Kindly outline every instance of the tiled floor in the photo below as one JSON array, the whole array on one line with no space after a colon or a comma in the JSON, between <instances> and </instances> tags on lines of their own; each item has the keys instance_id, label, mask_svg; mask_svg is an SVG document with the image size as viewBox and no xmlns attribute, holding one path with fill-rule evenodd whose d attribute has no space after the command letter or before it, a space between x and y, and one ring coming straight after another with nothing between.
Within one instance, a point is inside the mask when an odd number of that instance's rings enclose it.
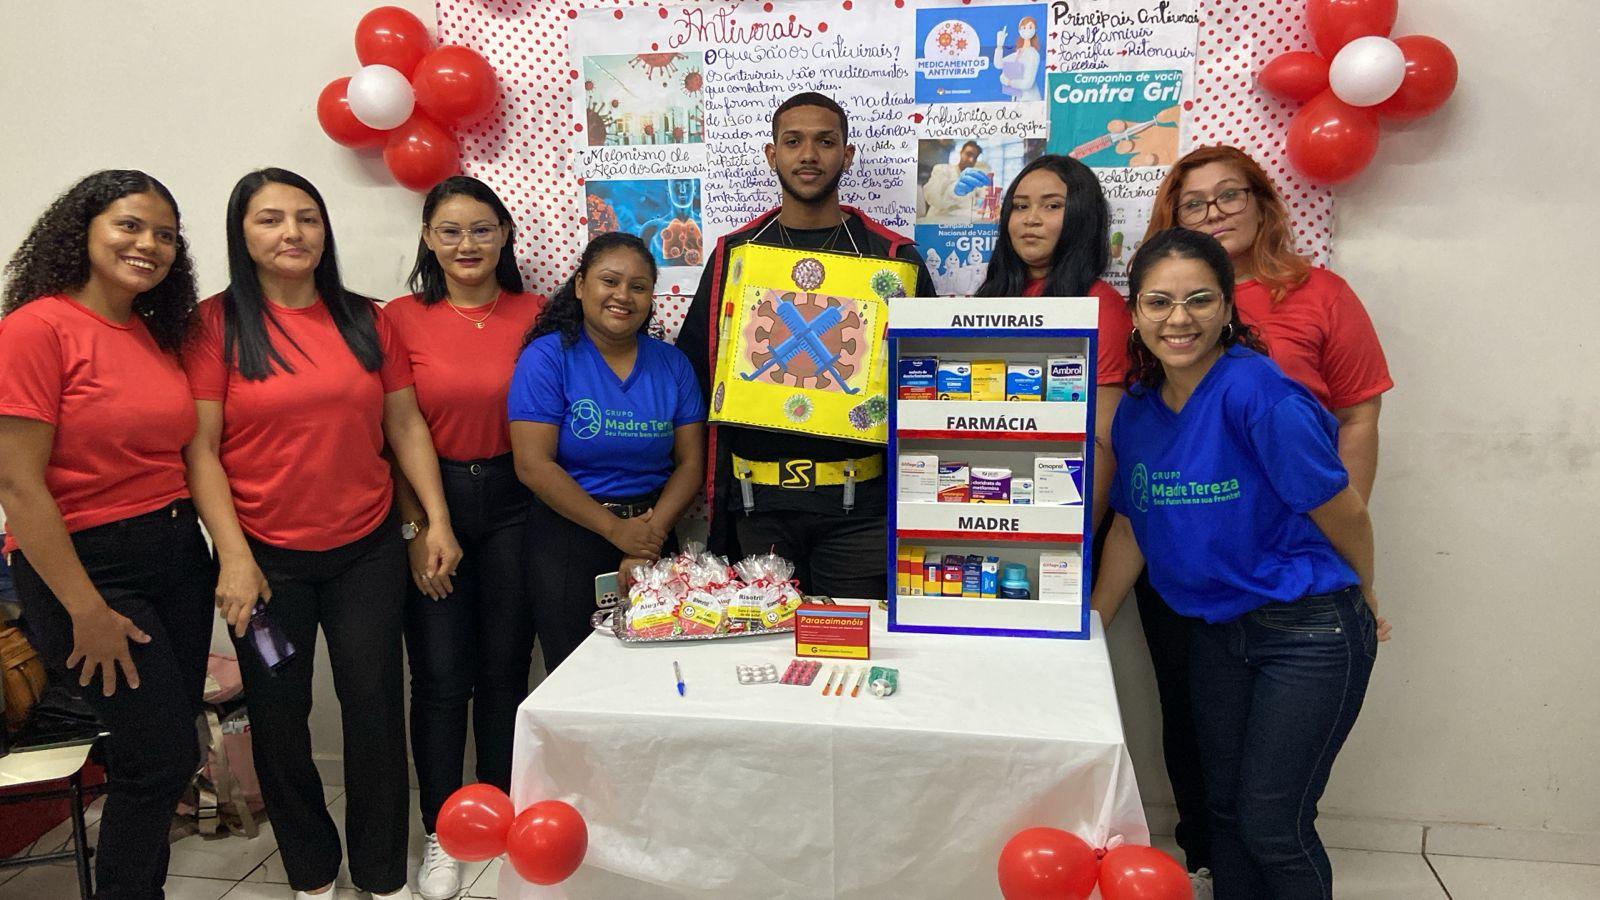
<instances>
[{"instance_id":1,"label":"tiled floor","mask_svg":"<svg viewBox=\"0 0 1600 900\"><path fill-rule=\"evenodd\" d=\"M1336 874L1335 897L1339 900L1486 900L1520 896L1542 900L1591 900L1600 896L1600 866L1417 854L1335 850L1330 852ZM255 839L232 837L209 841L193 835L174 844L166 889L168 900L288 900L291 896L269 824ZM0 900L70 900L78 895L75 874L70 862L0 871ZM498 861L465 866L466 898L496 898L500 865ZM325 789L330 812L343 832L344 799L340 788ZM37 850L60 846L68 831L64 824L40 840ZM408 871L413 871L421 852L421 830L413 828ZM89 809L91 841L98 833L99 802ZM1170 853L1178 852L1170 837L1157 837L1154 844ZM349 888L348 875L342 871L338 884Z\"/></svg>"}]
</instances>

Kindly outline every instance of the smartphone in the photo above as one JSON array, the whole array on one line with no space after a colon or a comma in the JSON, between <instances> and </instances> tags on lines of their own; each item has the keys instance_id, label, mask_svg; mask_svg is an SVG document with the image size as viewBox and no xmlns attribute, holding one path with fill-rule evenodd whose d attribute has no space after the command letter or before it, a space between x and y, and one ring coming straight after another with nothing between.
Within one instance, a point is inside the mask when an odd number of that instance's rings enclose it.
<instances>
[{"instance_id":1,"label":"smartphone","mask_svg":"<svg viewBox=\"0 0 1600 900\"><path fill-rule=\"evenodd\" d=\"M597 608L604 610L613 609L621 600L618 581L618 573L614 572L595 576L595 597Z\"/></svg>"}]
</instances>

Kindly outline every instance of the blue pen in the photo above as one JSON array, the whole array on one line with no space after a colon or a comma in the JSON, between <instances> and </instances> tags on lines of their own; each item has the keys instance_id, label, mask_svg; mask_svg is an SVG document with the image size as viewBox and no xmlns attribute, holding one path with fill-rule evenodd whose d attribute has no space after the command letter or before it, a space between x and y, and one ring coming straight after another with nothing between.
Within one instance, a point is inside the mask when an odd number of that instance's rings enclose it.
<instances>
[{"instance_id":1,"label":"blue pen","mask_svg":"<svg viewBox=\"0 0 1600 900\"><path fill-rule=\"evenodd\" d=\"M678 661L673 661L673 667L676 680L676 685L677 691L680 696L684 696L685 692L685 687Z\"/></svg>"}]
</instances>

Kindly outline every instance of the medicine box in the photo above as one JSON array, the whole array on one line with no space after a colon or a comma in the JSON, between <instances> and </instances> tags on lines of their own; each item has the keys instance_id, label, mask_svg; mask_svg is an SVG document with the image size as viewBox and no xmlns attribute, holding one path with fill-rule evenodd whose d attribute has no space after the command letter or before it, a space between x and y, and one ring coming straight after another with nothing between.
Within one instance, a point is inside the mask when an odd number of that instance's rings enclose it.
<instances>
[{"instance_id":1,"label":"medicine box","mask_svg":"<svg viewBox=\"0 0 1600 900\"><path fill-rule=\"evenodd\" d=\"M1086 357L1080 353L1066 356L1047 359L1046 368L1045 401L1084 401L1087 397L1087 386Z\"/></svg>"},{"instance_id":2,"label":"medicine box","mask_svg":"<svg viewBox=\"0 0 1600 900\"><path fill-rule=\"evenodd\" d=\"M1005 399L1007 365L1005 360L974 360L970 365L970 399L974 401L1000 401Z\"/></svg>"},{"instance_id":3,"label":"medicine box","mask_svg":"<svg viewBox=\"0 0 1600 900\"><path fill-rule=\"evenodd\" d=\"M971 375L971 364L966 361L940 361L937 366L936 383L939 400L959 400L963 401L971 399L972 382Z\"/></svg>"},{"instance_id":4,"label":"medicine box","mask_svg":"<svg viewBox=\"0 0 1600 900\"><path fill-rule=\"evenodd\" d=\"M936 502L939 498L939 459L937 455L925 454L902 454L898 461L898 500L912 502Z\"/></svg>"},{"instance_id":5,"label":"medicine box","mask_svg":"<svg viewBox=\"0 0 1600 900\"><path fill-rule=\"evenodd\" d=\"M1005 391L1005 399L1009 401L1038 401L1042 399L1043 391L1043 369L1038 363L1011 363L1007 365Z\"/></svg>"},{"instance_id":6,"label":"medicine box","mask_svg":"<svg viewBox=\"0 0 1600 900\"><path fill-rule=\"evenodd\" d=\"M902 400L933 400L937 398L937 373L939 362L937 357L929 356L901 357L898 362L898 398Z\"/></svg>"}]
</instances>

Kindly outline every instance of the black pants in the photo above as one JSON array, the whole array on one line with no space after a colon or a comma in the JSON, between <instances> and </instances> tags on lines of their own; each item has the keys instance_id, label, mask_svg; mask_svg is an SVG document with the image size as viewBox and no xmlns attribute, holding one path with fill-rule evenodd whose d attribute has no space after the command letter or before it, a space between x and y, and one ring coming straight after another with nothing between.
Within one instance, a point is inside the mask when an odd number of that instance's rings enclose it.
<instances>
[{"instance_id":1,"label":"black pants","mask_svg":"<svg viewBox=\"0 0 1600 900\"><path fill-rule=\"evenodd\" d=\"M297 890L313 890L335 880L341 860L340 840L325 804L321 781L313 759L308 717L312 706L313 662L318 626L326 638L336 694L341 708L350 877L361 890L392 892L406 883L409 800L403 693L402 638L406 572L404 547L395 513L370 534L349 544L326 551L297 551L250 541L252 551L274 594L266 612L297 649L294 657L276 672L265 668L249 642L235 639L251 718L254 761L290 885Z\"/></svg>"},{"instance_id":2,"label":"black pants","mask_svg":"<svg viewBox=\"0 0 1600 900\"><path fill-rule=\"evenodd\" d=\"M1184 851L1189 871L1211 868L1213 825L1207 803L1204 769L1192 705L1191 647L1193 630L1198 621L1175 613L1148 581L1148 571L1141 572L1134 591L1157 682L1162 722L1162 739L1166 768L1173 791L1178 817L1174 838Z\"/></svg>"},{"instance_id":3,"label":"black pants","mask_svg":"<svg viewBox=\"0 0 1600 900\"><path fill-rule=\"evenodd\" d=\"M528 592L533 605L535 625L546 671L553 672L592 632L591 618L596 609L594 578L600 575L616 571L624 554L603 537L566 518L535 498L530 502L526 535ZM662 554L676 552L676 538L670 534Z\"/></svg>"},{"instance_id":4,"label":"black pants","mask_svg":"<svg viewBox=\"0 0 1600 900\"><path fill-rule=\"evenodd\" d=\"M1185 853L1187 869L1192 872L1211 867L1212 830L1195 721L1191 706L1191 634L1195 621L1174 613L1148 581L1148 570L1140 572L1134 589L1144 634L1157 682L1165 764L1174 795L1178 816L1174 839ZM1115 514L1108 511L1095 535L1091 577L1098 576L1101 555Z\"/></svg>"},{"instance_id":5,"label":"black pants","mask_svg":"<svg viewBox=\"0 0 1600 900\"><path fill-rule=\"evenodd\" d=\"M476 780L509 791L515 712L527 694L530 663L535 634L525 575L525 525L530 494L517 478L510 454L495 459L469 462L440 459L444 490L454 532L465 553L453 579L453 592L437 602L410 585L406 609L405 634L411 673L411 746L419 783L422 819L426 833L433 834L438 810L448 796L462 785L469 700L476 748Z\"/></svg>"},{"instance_id":6,"label":"black pants","mask_svg":"<svg viewBox=\"0 0 1600 900\"><path fill-rule=\"evenodd\" d=\"M182 500L158 511L74 533L71 541L92 582L111 609L128 618L151 638L149 644L129 643L141 687L132 690L121 679L113 696L104 698L100 679L82 691L110 732L107 744L110 777L96 854L97 898L161 898L169 861L168 830L177 801L200 763L195 719L202 695L212 625L215 572L191 502ZM12 556L15 582L31 639L54 675L77 682L77 675L64 670L73 642L71 617L20 552Z\"/></svg>"},{"instance_id":7,"label":"black pants","mask_svg":"<svg viewBox=\"0 0 1600 900\"><path fill-rule=\"evenodd\" d=\"M758 513L747 515L737 513L737 533L742 551L749 556L770 551L795 563L801 593L841 598L883 600L887 595L887 550L886 518L881 515L803 513L790 511Z\"/></svg>"}]
</instances>

